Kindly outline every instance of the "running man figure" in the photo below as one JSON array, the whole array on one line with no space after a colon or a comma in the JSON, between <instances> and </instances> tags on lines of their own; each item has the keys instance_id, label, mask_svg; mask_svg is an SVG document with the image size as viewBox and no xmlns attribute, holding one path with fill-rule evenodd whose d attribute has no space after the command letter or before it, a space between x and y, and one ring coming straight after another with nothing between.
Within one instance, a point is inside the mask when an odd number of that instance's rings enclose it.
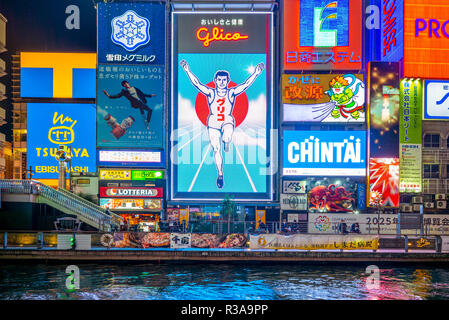
<instances>
[{"instance_id":1,"label":"running man figure","mask_svg":"<svg viewBox=\"0 0 449 320\"><path fill-rule=\"evenodd\" d=\"M152 113L152 109L146 105L147 102L146 97L150 98L156 96L156 94L144 94L139 88L131 87L127 80L125 80L120 83L124 88L121 92L115 95L109 95L107 91L103 90L104 93L108 98L113 99L119 98L123 96L128 99L131 104L131 107L135 108L140 110L141 115L143 116L146 128L149 129L149 125ZM147 111L147 117L145 117L144 111Z\"/></svg>"},{"instance_id":2,"label":"running man figure","mask_svg":"<svg viewBox=\"0 0 449 320\"><path fill-rule=\"evenodd\" d=\"M210 144L213 150L214 158L218 173L216 184L218 189L222 189L224 185L223 168L223 160L221 148L222 143L225 152L228 152L235 126L235 121L232 115L234 104L237 96L241 94L251 86L257 77L261 74L264 69L264 64L260 63L256 66L255 70L251 76L243 83L232 88L227 88L230 81L230 76L228 71L222 70L217 71L214 76L215 89L209 87L201 83L197 77L192 73L188 64L184 59L179 63L186 73L193 86L207 97L209 109L209 116L207 120L207 127L209 136Z\"/></svg>"}]
</instances>

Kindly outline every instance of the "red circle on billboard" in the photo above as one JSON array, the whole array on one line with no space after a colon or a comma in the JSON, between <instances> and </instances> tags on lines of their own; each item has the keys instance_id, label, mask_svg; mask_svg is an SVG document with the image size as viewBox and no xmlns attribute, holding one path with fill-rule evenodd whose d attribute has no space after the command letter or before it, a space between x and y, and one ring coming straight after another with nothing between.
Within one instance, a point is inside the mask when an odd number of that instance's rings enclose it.
<instances>
[{"instance_id":1,"label":"red circle on billboard","mask_svg":"<svg viewBox=\"0 0 449 320\"><path fill-rule=\"evenodd\" d=\"M249 106L249 102L247 96L245 92L244 92L236 97L232 114L235 120L235 128L237 128L245 119L247 115ZM196 98L195 103L195 110L197 115L199 119L203 124L203 125L207 126L207 120L210 113L209 106L207 98L203 93L199 92ZM213 81L205 85L210 88L215 89L215 84ZM237 84L231 81L230 81L227 88L232 88L237 86Z\"/></svg>"}]
</instances>

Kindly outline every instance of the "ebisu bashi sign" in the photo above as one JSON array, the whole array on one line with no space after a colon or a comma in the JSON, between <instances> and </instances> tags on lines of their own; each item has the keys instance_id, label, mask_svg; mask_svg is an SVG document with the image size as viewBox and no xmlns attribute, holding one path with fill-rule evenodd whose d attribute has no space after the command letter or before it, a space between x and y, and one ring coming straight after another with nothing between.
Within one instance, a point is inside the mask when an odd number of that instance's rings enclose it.
<instances>
[{"instance_id":1,"label":"ebisu bashi sign","mask_svg":"<svg viewBox=\"0 0 449 320\"><path fill-rule=\"evenodd\" d=\"M284 131L283 136L283 175L298 176L362 176L366 175L366 131Z\"/></svg>"},{"instance_id":2,"label":"ebisu bashi sign","mask_svg":"<svg viewBox=\"0 0 449 320\"><path fill-rule=\"evenodd\" d=\"M365 99L365 86L362 74L282 74L283 122L345 122L351 122L364 123L366 118Z\"/></svg>"},{"instance_id":3,"label":"ebisu bashi sign","mask_svg":"<svg viewBox=\"0 0 449 320\"><path fill-rule=\"evenodd\" d=\"M91 104L35 103L27 103L27 167L31 166L34 171L33 178L40 179L58 179L59 163L55 156L59 146L63 145L69 148L71 157L71 167L66 171L81 172L96 172L95 129L95 106Z\"/></svg>"},{"instance_id":4,"label":"ebisu bashi sign","mask_svg":"<svg viewBox=\"0 0 449 320\"><path fill-rule=\"evenodd\" d=\"M172 175L171 186L171 197L176 200L189 199L222 199L224 194L231 194L238 200L271 200L272 170L271 158L272 150L271 134L272 122L272 53L273 39L272 32L273 18L272 13L253 12L249 13L236 13L224 12L210 13L188 12L173 12L172 27L173 50L172 59L171 156Z\"/></svg>"},{"instance_id":5,"label":"ebisu bashi sign","mask_svg":"<svg viewBox=\"0 0 449 320\"><path fill-rule=\"evenodd\" d=\"M147 65L152 64L161 65L165 65L165 20L166 16L165 11L165 4L161 3L104 3L100 2L97 4L98 12L98 63L133 64L143 64Z\"/></svg>"},{"instance_id":6,"label":"ebisu bashi sign","mask_svg":"<svg viewBox=\"0 0 449 320\"><path fill-rule=\"evenodd\" d=\"M338 0L284 0L284 70L360 70L362 65L362 9L362 1Z\"/></svg>"}]
</instances>

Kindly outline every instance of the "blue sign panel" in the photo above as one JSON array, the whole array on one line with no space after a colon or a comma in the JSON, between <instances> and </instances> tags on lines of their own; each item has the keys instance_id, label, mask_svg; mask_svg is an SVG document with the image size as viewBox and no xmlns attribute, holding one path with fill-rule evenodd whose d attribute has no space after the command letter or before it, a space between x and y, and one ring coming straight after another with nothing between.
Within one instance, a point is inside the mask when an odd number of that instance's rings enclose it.
<instances>
[{"instance_id":1,"label":"blue sign panel","mask_svg":"<svg viewBox=\"0 0 449 320\"><path fill-rule=\"evenodd\" d=\"M381 31L382 38L381 45L381 61L386 62L398 62L403 58L404 50L404 0L382 0L381 13Z\"/></svg>"},{"instance_id":2,"label":"blue sign panel","mask_svg":"<svg viewBox=\"0 0 449 320\"><path fill-rule=\"evenodd\" d=\"M165 20L166 16L164 3L103 3L101 2L97 4L98 8L98 63L148 64L165 64L165 31L166 25Z\"/></svg>"},{"instance_id":3,"label":"blue sign panel","mask_svg":"<svg viewBox=\"0 0 449 320\"><path fill-rule=\"evenodd\" d=\"M300 46L326 47L345 46L349 46L349 0L309 0L300 2Z\"/></svg>"},{"instance_id":4,"label":"blue sign panel","mask_svg":"<svg viewBox=\"0 0 449 320\"><path fill-rule=\"evenodd\" d=\"M165 155L164 151L158 150L119 150L97 150L97 162L98 166L115 167L143 167L147 168L150 167L154 168L165 167Z\"/></svg>"},{"instance_id":5,"label":"blue sign panel","mask_svg":"<svg viewBox=\"0 0 449 320\"><path fill-rule=\"evenodd\" d=\"M366 131L284 131L283 135L284 139L283 152L283 174L294 176L362 176L366 175Z\"/></svg>"},{"instance_id":6,"label":"blue sign panel","mask_svg":"<svg viewBox=\"0 0 449 320\"><path fill-rule=\"evenodd\" d=\"M163 148L163 138L165 130L163 126L163 80L164 70L163 66L98 65L97 96L97 147L130 148Z\"/></svg>"},{"instance_id":7,"label":"blue sign panel","mask_svg":"<svg viewBox=\"0 0 449 320\"><path fill-rule=\"evenodd\" d=\"M71 104L49 103L27 103L27 166L31 166L34 171L33 178L40 179L58 179L59 163L55 156L59 146L64 145L70 150L71 158L71 165L70 169L74 172L96 172L95 129L95 105L91 104Z\"/></svg>"}]
</instances>

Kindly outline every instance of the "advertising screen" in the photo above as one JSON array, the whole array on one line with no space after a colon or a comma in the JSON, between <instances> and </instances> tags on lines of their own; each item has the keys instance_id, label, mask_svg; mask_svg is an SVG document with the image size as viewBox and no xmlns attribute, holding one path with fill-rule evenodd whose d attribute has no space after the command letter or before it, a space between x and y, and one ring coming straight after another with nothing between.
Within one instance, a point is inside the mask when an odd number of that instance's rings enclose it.
<instances>
[{"instance_id":1,"label":"advertising screen","mask_svg":"<svg viewBox=\"0 0 449 320\"><path fill-rule=\"evenodd\" d=\"M67 169L67 176L70 170L74 172L96 172L95 129L95 106L91 104L35 103L27 103L27 169L30 165L35 172L32 178L41 179L58 179L59 163L55 156L59 146L63 145L69 148L69 154L71 157L71 162Z\"/></svg>"},{"instance_id":2,"label":"advertising screen","mask_svg":"<svg viewBox=\"0 0 449 320\"><path fill-rule=\"evenodd\" d=\"M433 79L449 79L449 47L449 7L446 2L438 0L404 0L404 71L404 77L424 78Z\"/></svg>"},{"instance_id":3,"label":"advertising screen","mask_svg":"<svg viewBox=\"0 0 449 320\"><path fill-rule=\"evenodd\" d=\"M162 210L162 199L128 199L106 198L100 198L100 207L107 208L117 210Z\"/></svg>"},{"instance_id":4,"label":"advertising screen","mask_svg":"<svg viewBox=\"0 0 449 320\"><path fill-rule=\"evenodd\" d=\"M366 131L284 131L283 136L283 174L293 176L364 176L366 173Z\"/></svg>"},{"instance_id":5,"label":"advertising screen","mask_svg":"<svg viewBox=\"0 0 449 320\"><path fill-rule=\"evenodd\" d=\"M165 65L165 36L166 16L164 3L104 3L100 2L97 4L98 12L98 63L146 64L157 64Z\"/></svg>"},{"instance_id":6,"label":"advertising screen","mask_svg":"<svg viewBox=\"0 0 449 320\"><path fill-rule=\"evenodd\" d=\"M400 142L400 158L399 189L400 192L421 192L422 184L422 132L422 113L423 83L418 80L407 80L403 79L400 84Z\"/></svg>"},{"instance_id":7,"label":"advertising screen","mask_svg":"<svg viewBox=\"0 0 449 320\"><path fill-rule=\"evenodd\" d=\"M370 62L368 65L368 96L370 115L369 121L370 153L370 158L399 158L399 104L400 106L399 75L400 67L399 63L377 62Z\"/></svg>"},{"instance_id":8,"label":"advertising screen","mask_svg":"<svg viewBox=\"0 0 449 320\"><path fill-rule=\"evenodd\" d=\"M283 110L283 122L354 122L361 123L365 122L366 115L365 102L365 86L362 74L334 74L330 75L318 74L282 74Z\"/></svg>"},{"instance_id":9,"label":"advertising screen","mask_svg":"<svg viewBox=\"0 0 449 320\"><path fill-rule=\"evenodd\" d=\"M97 95L97 147L132 148L163 148L164 127L163 104L164 98L163 94L164 66L102 65L98 65Z\"/></svg>"},{"instance_id":10,"label":"advertising screen","mask_svg":"<svg viewBox=\"0 0 449 320\"><path fill-rule=\"evenodd\" d=\"M381 32L382 36L381 49L381 61L388 62L398 62L403 58L404 50L404 0L382 0L382 6L380 11L381 15Z\"/></svg>"},{"instance_id":11,"label":"advertising screen","mask_svg":"<svg viewBox=\"0 0 449 320\"><path fill-rule=\"evenodd\" d=\"M115 150L97 150L98 154L97 159L99 166L112 166L133 167L164 166L165 162L164 155L164 151L137 151Z\"/></svg>"},{"instance_id":12,"label":"advertising screen","mask_svg":"<svg viewBox=\"0 0 449 320\"><path fill-rule=\"evenodd\" d=\"M172 199L222 199L225 194L231 194L238 200L271 200L271 161L272 95L271 89L272 73L272 13L191 13L183 13L173 13L172 96L172 127L171 138L172 190L171 195Z\"/></svg>"},{"instance_id":13,"label":"advertising screen","mask_svg":"<svg viewBox=\"0 0 449 320\"><path fill-rule=\"evenodd\" d=\"M59 53L21 52L20 57L20 96L28 98L95 98L96 78L96 53Z\"/></svg>"},{"instance_id":14,"label":"advertising screen","mask_svg":"<svg viewBox=\"0 0 449 320\"><path fill-rule=\"evenodd\" d=\"M284 70L359 70L362 66L362 32L363 28L362 21L362 1L338 0L284 0Z\"/></svg>"},{"instance_id":15,"label":"advertising screen","mask_svg":"<svg viewBox=\"0 0 449 320\"><path fill-rule=\"evenodd\" d=\"M369 207L375 207L379 206L384 207L399 207L399 158L371 158L369 168L369 182L370 186L369 201Z\"/></svg>"},{"instance_id":16,"label":"advertising screen","mask_svg":"<svg viewBox=\"0 0 449 320\"><path fill-rule=\"evenodd\" d=\"M424 80L425 91L424 106L424 119L429 120L449 120L449 81L435 80Z\"/></svg>"},{"instance_id":17,"label":"advertising screen","mask_svg":"<svg viewBox=\"0 0 449 320\"><path fill-rule=\"evenodd\" d=\"M358 185L356 183L343 181L336 181L325 184L321 180L311 185L308 194L308 210L310 213L321 212L352 212L357 209L358 204L357 201L357 189Z\"/></svg>"}]
</instances>

